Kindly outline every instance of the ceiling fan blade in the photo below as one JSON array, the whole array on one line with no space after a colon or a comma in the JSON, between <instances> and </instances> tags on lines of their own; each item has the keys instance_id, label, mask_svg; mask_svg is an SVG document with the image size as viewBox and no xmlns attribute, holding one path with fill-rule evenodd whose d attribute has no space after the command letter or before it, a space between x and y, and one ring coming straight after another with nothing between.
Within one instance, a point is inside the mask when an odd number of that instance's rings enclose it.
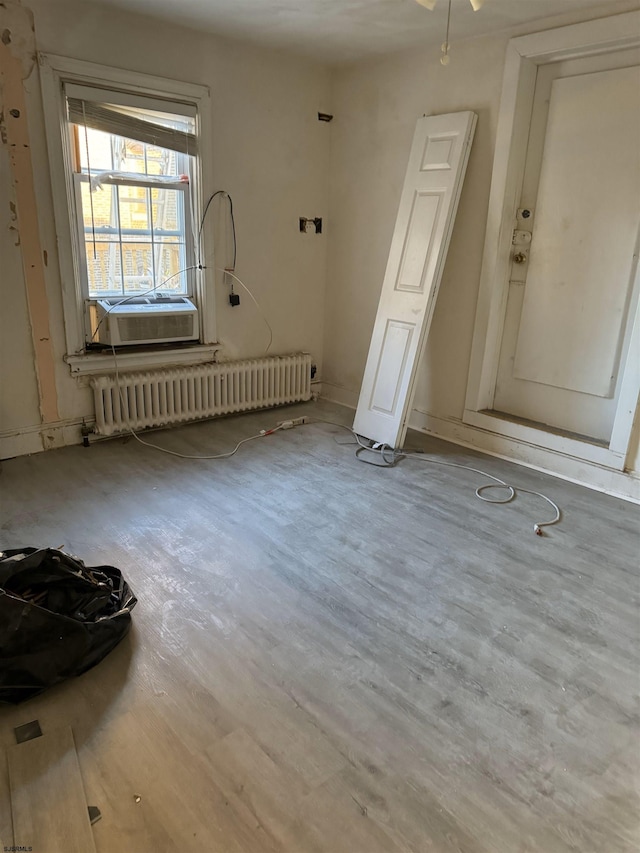
<instances>
[{"instance_id":1,"label":"ceiling fan blade","mask_svg":"<svg viewBox=\"0 0 640 853\"><path fill-rule=\"evenodd\" d=\"M437 0L416 0L416 2L431 11L433 11L435 7Z\"/></svg>"},{"instance_id":2,"label":"ceiling fan blade","mask_svg":"<svg viewBox=\"0 0 640 853\"><path fill-rule=\"evenodd\" d=\"M478 11L482 6L484 4L484 0L470 0L471 5L474 11Z\"/></svg>"}]
</instances>

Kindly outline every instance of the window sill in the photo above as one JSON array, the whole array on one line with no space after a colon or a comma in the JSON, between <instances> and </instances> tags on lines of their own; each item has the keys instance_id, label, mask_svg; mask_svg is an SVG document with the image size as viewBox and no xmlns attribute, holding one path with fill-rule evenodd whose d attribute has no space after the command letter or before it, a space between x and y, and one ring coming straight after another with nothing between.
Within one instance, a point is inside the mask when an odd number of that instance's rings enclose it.
<instances>
[{"instance_id":1,"label":"window sill","mask_svg":"<svg viewBox=\"0 0 640 853\"><path fill-rule=\"evenodd\" d=\"M209 344L167 349L120 353L117 356L118 369L122 371L126 370L188 365L213 362L220 348L218 344ZM114 355L109 351L104 352L92 352L65 356L65 361L69 365L72 376L81 376L106 373L115 371Z\"/></svg>"}]
</instances>

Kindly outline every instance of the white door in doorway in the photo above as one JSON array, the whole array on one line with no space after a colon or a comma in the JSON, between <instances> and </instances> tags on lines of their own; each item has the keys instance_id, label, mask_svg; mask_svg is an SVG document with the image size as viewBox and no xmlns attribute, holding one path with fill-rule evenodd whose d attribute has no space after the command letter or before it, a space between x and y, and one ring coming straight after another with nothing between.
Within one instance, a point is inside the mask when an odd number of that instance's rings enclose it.
<instances>
[{"instance_id":1,"label":"white door in doorway","mask_svg":"<svg viewBox=\"0 0 640 853\"><path fill-rule=\"evenodd\" d=\"M637 50L614 53L539 66L521 198L514 238L510 284L492 411L606 444L610 441L631 335L631 321L638 296L634 289L640 219L640 70Z\"/></svg>"}]
</instances>

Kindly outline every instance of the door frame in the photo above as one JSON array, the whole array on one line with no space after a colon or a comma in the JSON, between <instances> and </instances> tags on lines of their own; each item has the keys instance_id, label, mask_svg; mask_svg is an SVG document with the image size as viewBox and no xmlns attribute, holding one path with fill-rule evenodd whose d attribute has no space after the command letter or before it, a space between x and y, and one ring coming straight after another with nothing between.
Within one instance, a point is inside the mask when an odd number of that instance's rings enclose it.
<instances>
[{"instance_id":1,"label":"door frame","mask_svg":"<svg viewBox=\"0 0 640 853\"><path fill-rule=\"evenodd\" d=\"M490 413L493 405L510 278L512 240L525 165L529 128L538 66L551 63L640 46L640 12L632 12L510 39L507 48L496 140L483 258L463 422L473 426L536 446L618 470L624 470L632 430L640 393L640 299L637 305L610 443L606 446L526 424ZM638 252L636 248L634 259L635 287L639 285Z\"/></svg>"}]
</instances>

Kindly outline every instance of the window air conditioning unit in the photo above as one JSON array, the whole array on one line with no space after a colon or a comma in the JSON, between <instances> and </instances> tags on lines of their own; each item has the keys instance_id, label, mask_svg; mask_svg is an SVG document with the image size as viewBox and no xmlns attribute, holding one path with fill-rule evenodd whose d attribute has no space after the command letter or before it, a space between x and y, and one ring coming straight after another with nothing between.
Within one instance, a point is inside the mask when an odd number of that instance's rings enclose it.
<instances>
[{"instance_id":1,"label":"window air conditioning unit","mask_svg":"<svg viewBox=\"0 0 640 853\"><path fill-rule=\"evenodd\" d=\"M90 312L92 332L91 342L114 346L121 346L179 342L199 339L198 309L188 297L181 296L161 297L137 297L124 301L120 298L100 299L90 305Z\"/></svg>"}]
</instances>

